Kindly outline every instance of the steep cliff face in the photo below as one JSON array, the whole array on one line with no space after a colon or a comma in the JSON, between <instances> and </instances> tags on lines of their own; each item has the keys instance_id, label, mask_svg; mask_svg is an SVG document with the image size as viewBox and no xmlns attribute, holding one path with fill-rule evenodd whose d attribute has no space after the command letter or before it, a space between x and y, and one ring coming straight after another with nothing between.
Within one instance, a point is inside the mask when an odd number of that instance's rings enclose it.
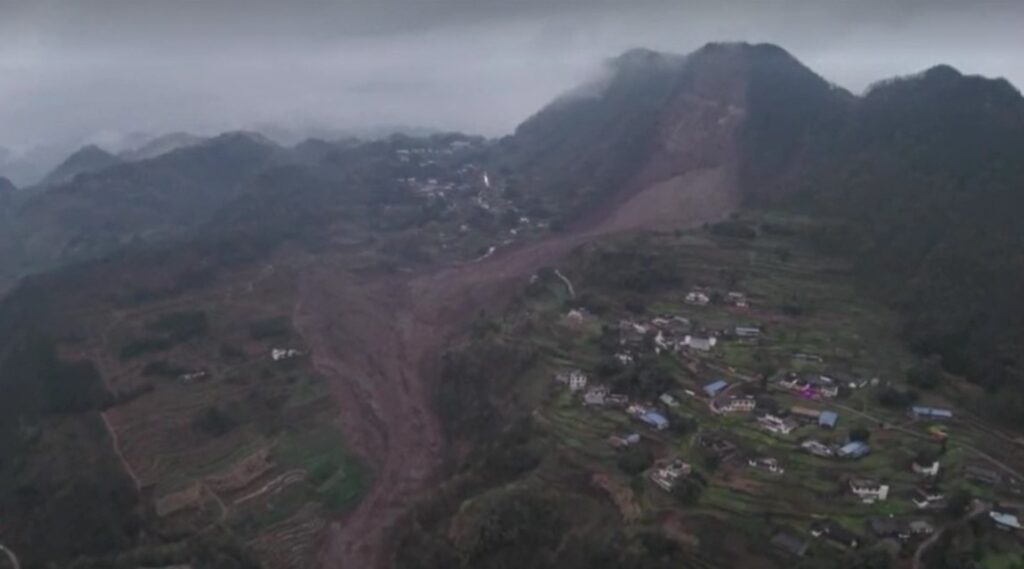
<instances>
[{"instance_id":1,"label":"steep cliff face","mask_svg":"<svg viewBox=\"0 0 1024 569\"><path fill-rule=\"evenodd\" d=\"M601 80L564 96L523 124L506 144L533 180L544 180L534 188L567 215L584 215L590 207L610 212L614 223L624 228L669 225L689 219L694 208L726 214L748 196L767 196L786 192L785 180L802 152L808 131L839 116L852 97L833 87L776 45L710 44L688 56L673 56L642 50L631 51L609 62Z\"/></svg>"}]
</instances>

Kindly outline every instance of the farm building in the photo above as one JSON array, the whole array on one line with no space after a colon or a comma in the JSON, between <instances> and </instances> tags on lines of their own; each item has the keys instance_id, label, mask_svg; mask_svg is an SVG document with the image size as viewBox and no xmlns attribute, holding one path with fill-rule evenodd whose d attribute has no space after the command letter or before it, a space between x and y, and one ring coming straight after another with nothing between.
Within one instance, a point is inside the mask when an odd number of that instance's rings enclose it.
<instances>
[{"instance_id":1,"label":"farm building","mask_svg":"<svg viewBox=\"0 0 1024 569\"><path fill-rule=\"evenodd\" d=\"M822 411L818 418L818 426L826 428L835 428L839 417L837 413L832 411Z\"/></svg>"},{"instance_id":2,"label":"farm building","mask_svg":"<svg viewBox=\"0 0 1024 569\"><path fill-rule=\"evenodd\" d=\"M737 326L735 329L735 335L740 338L755 338L760 336L761 332L760 328L751 326Z\"/></svg>"},{"instance_id":3,"label":"farm building","mask_svg":"<svg viewBox=\"0 0 1024 569\"><path fill-rule=\"evenodd\" d=\"M877 501L883 501L887 499L889 491L889 486L870 479L857 478L850 480L849 484L851 492L866 503L873 503Z\"/></svg>"},{"instance_id":4,"label":"farm building","mask_svg":"<svg viewBox=\"0 0 1024 569\"><path fill-rule=\"evenodd\" d=\"M676 459L661 467L655 469L651 475L651 479L660 487L664 490L670 492L679 478L690 474L692 467L687 463L679 459Z\"/></svg>"},{"instance_id":5,"label":"farm building","mask_svg":"<svg viewBox=\"0 0 1024 569\"><path fill-rule=\"evenodd\" d=\"M854 441L846 444L838 449L837 455L842 458L849 458L853 459L860 458L867 455L870 451L870 447L865 443L861 441Z\"/></svg>"},{"instance_id":6,"label":"farm building","mask_svg":"<svg viewBox=\"0 0 1024 569\"><path fill-rule=\"evenodd\" d=\"M708 352L717 345L717 338L713 336L698 336L688 335L684 337L682 345L698 351Z\"/></svg>"},{"instance_id":7,"label":"farm building","mask_svg":"<svg viewBox=\"0 0 1024 569\"><path fill-rule=\"evenodd\" d=\"M748 466L767 471L773 474L783 474L784 470L775 458L767 457L758 457L754 458L748 459Z\"/></svg>"},{"instance_id":8,"label":"farm building","mask_svg":"<svg viewBox=\"0 0 1024 569\"><path fill-rule=\"evenodd\" d=\"M706 293L699 291L692 291L686 295L685 302L692 305L703 306L707 305L710 301L710 297Z\"/></svg>"},{"instance_id":9,"label":"farm building","mask_svg":"<svg viewBox=\"0 0 1024 569\"><path fill-rule=\"evenodd\" d=\"M749 412L754 410L756 406L756 400L752 397L730 397L724 404L719 407L719 410L723 412Z\"/></svg>"},{"instance_id":10,"label":"farm building","mask_svg":"<svg viewBox=\"0 0 1024 569\"><path fill-rule=\"evenodd\" d=\"M757 419L759 425L765 430L774 434L783 435L787 435L797 428L798 424L794 421L790 419L785 419L769 414L765 414Z\"/></svg>"},{"instance_id":11,"label":"farm building","mask_svg":"<svg viewBox=\"0 0 1024 569\"><path fill-rule=\"evenodd\" d=\"M813 455L821 457L832 457L834 453L831 447L815 440L808 440L801 443L800 447Z\"/></svg>"},{"instance_id":12,"label":"farm building","mask_svg":"<svg viewBox=\"0 0 1024 569\"><path fill-rule=\"evenodd\" d=\"M728 304L738 308L746 308L750 305L745 294L741 292L732 291L727 293L725 299Z\"/></svg>"},{"instance_id":13,"label":"farm building","mask_svg":"<svg viewBox=\"0 0 1024 569\"><path fill-rule=\"evenodd\" d=\"M575 392L582 391L587 387L588 377L579 370L573 370L568 375L568 384L571 392Z\"/></svg>"},{"instance_id":14,"label":"farm building","mask_svg":"<svg viewBox=\"0 0 1024 569\"><path fill-rule=\"evenodd\" d=\"M1000 529L1011 530L1024 530L1024 525L1022 525L1020 520L1017 516L1012 514L994 511L989 512L990 517Z\"/></svg>"},{"instance_id":15,"label":"farm building","mask_svg":"<svg viewBox=\"0 0 1024 569\"><path fill-rule=\"evenodd\" d=\"M728 387L728 383L722 380L717 380L708 384L703 387L704 392L710 397L714 397L723 390Z\"/></svg>"},{"instance_id":16,"label":"farm building","mask_svg":"<svg viewBox=\"0 0 1024 569\"><path fill-rule=\"evenodd\" d=\"M669 420L656 411L648 410L647 411L638 416L639 420L645 423L649 426L657 430L666 430L669 426Z\"/></svg>"},{"instance_id":17,"label":"farm building","mask_svg":"<svg viewBox=\"0 0 1024 569\"><path fill-rule=\"evenodd\" d=\"M945 507L946 503L944 494L938 488L917 488L911 500L918 509L933 509Z\"/></svg>"},{"instance_id":18,"label":"farm building","mask_svg":"<svg viewBox=\"0 0 1024 569\"><path fill-rule=\"evenodd\" d=\"M608 390L606 388L598 386L599 387L593 387L586 392L583 397L584 404L590 406L601 406L605 405L608 394Z\"/></svg>"},{"instance_id":19,"label":"farm building","mask_svg":"<svg viewBox=\"0 0 1024 569\"><path fill-rule=\"evenodd\" d=\"M914 406L909 410L912 417L919 419L952 419L953 415L952 410L923 406Z\"/></svg>"},{"instance_id":20,"label":"farm building","mask_svg":"<svg viewBox=\"0 0 1024 569\"><path fill-rule=\"evenodd\" d=\"M920 463L915 459L912 464L912 469L915 474L932 477L937 476L940 469L940 463L937 461L925 461L924 463Z\"/></svg>"},{"instance_id":21,"label":"farm building","mask_svg":"<svg viewBox=\"0 0 1024 569\"><path fill-rule=\"evenodd\" d=\"M271 357L273 361L278 362L299 357L303 354L299 350L288 348L275 348L271 350Z\"/></svg>"},{"instance_id":22,"label":"farm building","mask_svg":"<svg viewBox=\"0 0 1024 569\"><path fill-rule=\"evenodd\" d=\"M817 422L820 418L821 412L817 410L800 406L795 406L790 408L790 414L797 419L810 422Z\"/></svg>"}]
</instances>

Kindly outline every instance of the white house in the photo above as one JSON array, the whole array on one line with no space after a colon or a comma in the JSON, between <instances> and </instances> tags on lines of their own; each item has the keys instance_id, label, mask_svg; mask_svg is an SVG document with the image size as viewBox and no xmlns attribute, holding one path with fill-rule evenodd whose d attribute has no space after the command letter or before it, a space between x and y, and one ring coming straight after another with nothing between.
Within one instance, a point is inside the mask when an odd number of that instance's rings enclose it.
<instances>
[{"instance_id":1,"label":"white house","mask_svg":"<svg viewBox=\"0 0 1024 569\"><path fill-rule=\"evenodd\" d=\"M709 304L710 298L706 293L699 291L692 291L686 295L685 300L687 304L702 306Z\"/></svg>"},{"instance_id":2,"label":"white house","mask_svg":"<svg viewBox=\"0 0 1024 569\"><path fill-rule=\"evenodd\" d=\"M754 397L746 396L748 397L731 397L724 403L717 408L723 412L749 412L754 410L756 406L756 401Z\"/></svg>"},{"instance_id":3,"label":"white house","mask_svg":"<svg viewBox=\"0 0 1024 569\"><path fill-rule=\"evenodd\" d=\"M889 490L889 486L870 479L865 479L858 478L850 480L849 485L852 493L866 503L873 503L877 501L883 501L887 499Z\"/></svg>"},{"instance_id":4,"label":"white house","mask_svg":"<svg viewBox=\"0 0 1024 569\"><path fill-rule=\"evenodd\" d=\"M572 370L568 376L568 384L571 392L578 392L583 390L587 387L588 377L579 370Z\"/></svg>"},{"instance_id":5,"label":"white house","mask_svg":"<svg viewBox=\"0 0 1024 569\"><path fill-rule=\"evenodd\" d=\"M302 353L295 349L291 349L273 348L271 351L271 356L273 361L281 361L298 357L302 355Z\"/></svg>"},{"instance_id":6,"label":"white house","mask_svg":"<svg viewBox=\"0 0 1024 569\"><path fill-rule=\"evenodd\" d=\"M584 404L590 406L601 406L605 405L608 391L605 387L597 386L598 387L593 387L587 390L583 397Z\"/></svg>"},{"instance_id":7,"label":"white house","mask_svg":"<svg viewBox=\"0 0 1024 569\"><path fill-rule=\"evenodd\" d=\"M752 326L737 326L734 331L736 336L740 338L755 338L760 336L761 332L760 328Z\"/></svg>"},{"instance_id":8,"label":"white house","mask_svg":"<svg viewBox=\"0 0 1024 569\"><path fill-rule=\"evenodd\" d=\"M813 455L821 457L830 457L834 456L834 452L832 448L816 440L808 440L801 443L800 447Z\"/></svg>"},{"instance_id":9,"label":"white house","mask_svg":"<svg viewBox=\"0 0 1024 569\"><path fill-rule=\"evenodd\" d=\"M666 338L661 330L659 330L654 338L655 352L659 353L663 350L670 350L672 346Z\"/></svg>"},{"instance_id":10,"label":"white house","mask_svg":"<svg viewBox=\"0 0 1024 569\"><path fill-rule=\"evenodd\" d=\"M632 355L626 352L620 352L615 354L614 359L621 365L626 366L631 364L635 361Z\"/></svg>"},{"instance_id":11,"label":"white house","mask_svg":"<svg viewBox=\"0 0 1024 569\"><path fill-rule=\"evenodd\" d=\"M746 295L744 293L732 291L726 294L726 301L733 306L739 308L747 308L749 305Z\"/></svg>"},{"instance_id":12,"label":"white house","mask_svg":"<svg viewBox=\"0 0 1024 569\"><path fill-rule=\"evenodd\" d=\"M750 467L765 470L773 474L783 474L784 470L775 458L765 457L758 457L756 458L752 458L748 460L748 464Z\"/></svg>"},{"instance_id":13,"label":"white house","mask_svg":"<svg viewBox=\"0 0 1024 569\"><path fill-rule=\"evenodd\" d=\"M773 415L768 414L758 418L759 425L765 430L774 434L783 435L788 435L798 426L794 421L787 419L782 419Z\"/></svg>"},{"instance_id":14,"label":"white house","mask_svg":"<svg viewBox=\"0 0 1024 569\"><path fill-rule=\"evenodd\" d=\"M707 352L716 346L717 342L717 338L713 336L694 336L688 335L684 337L682 344L683 345L695 350Z\"/></svg>"},{"instance_id":15,"label":"white house","mask_svg":"<svg viewBox=\"0 0 1024 569\"><path fill-rule=\"evenodd\" d=\"M915 460L912 464L912 469L915 474L931 477L937 476L940 469L940 464L937 460L930 463L920 464Z\"/></svg>"},{"instance_id":16,"label":"white house","mask_svg":"<svg viewBox=\"0 0 1024 569\"><path fill-rule=\"evenodd\" d=\"M678 407L679 403L673 396L668 393L664 393L658 398L662 403L671 408Z\"/></svg>"},{"instance_id":17,"label":"white house","mask_svg":"<svg viewBox=\"0 0 1024 569\"><path fill-rule=\"evenodd\" d=\"M1020 530L1024 529L1024 526L1016 515L994 511L990 511L989 515L999 528L1007 530Z\"/></svg>"},{"instance_id":18,"label":"white house","mask_svg":"<svg viewBox=\"0 0 1024 569\"><path fill-rule=\"evenodd\" d=\"M651 475L652 481L664 490L670 492L678 479L689 474L693 468L687 463L679 459L676 459L665 465L654 470Z\"/></svg>"},{"instance_id":19,"label":"white house","mask_svg":"<svg viewBox=\"0 0 1024 569\"><path fill-rule=\"evenodd\" d=\"M945 497L943 493L937 489L931 488L919 488L915 490L912 501L917 508L922 509L930 509L944 506L945 502Z\"/></svg>"}]
</instances>

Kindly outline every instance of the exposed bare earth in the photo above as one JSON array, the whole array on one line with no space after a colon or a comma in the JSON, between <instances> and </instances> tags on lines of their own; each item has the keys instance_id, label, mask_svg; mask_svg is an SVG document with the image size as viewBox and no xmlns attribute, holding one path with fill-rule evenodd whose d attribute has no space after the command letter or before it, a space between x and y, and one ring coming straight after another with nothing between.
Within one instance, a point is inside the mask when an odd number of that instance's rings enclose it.
<instances>
[{"instance_id":1,"label":"exposed bare earth","mask_svg":"<svg viewBox=\"0 0 1024 569\"><path fill-rule=\"evenodd\" d=\"M605 234L641 229L694 226L726 216L737 204L733 162L728 158L722 163L687 169L678 163L668 181L640 183L610 211L582 228L552 236L542 241L502 250L477 262L450 266L415 275L357 276L325 264L304 276L300 298L294 313L295 326L309 344L317 370L332 381L340 409L342 426L350 444L373 470L373 486L354 512L331 525L322 553L320 566L336 569L373 569L387 564L388 536L400 517L438 475L444 442L437 419L432 414L430 381L443 348L480 310L495 311L541 267L553 264L576 247Z\"/></svg>"},{"instance_id":2,"label":"exposed bare earth","mask_svg":"<svg viewBox=\"0 0 1024 569\"><path fill-rule=\"evenodd\" d=\"M295 315L295 325L312 347L315 368L333 381L339 404L343 429L355 451L367 461L373 470L373 487L354 513L332 525L321 563L325 567L352 569L379 567L384 563L388 531L437 474L443 442L439 426L431 410L429 377L444 345L480 310L495 310L539 268L556 261L577 246L607 232L636 228L643 217L635 214L587 231L561 235L516 249L507 250L478 263L459 265L416 276L358 277L324 267L306 277ZM714 189L703 183L675 190L688 193L687 225L721 217L726 212L720 200L702 200L700 195ZM643 206L640 194L633 200L635 209ZM664 189L658 189L657 209Z\"/></svg>"}]
</instances>

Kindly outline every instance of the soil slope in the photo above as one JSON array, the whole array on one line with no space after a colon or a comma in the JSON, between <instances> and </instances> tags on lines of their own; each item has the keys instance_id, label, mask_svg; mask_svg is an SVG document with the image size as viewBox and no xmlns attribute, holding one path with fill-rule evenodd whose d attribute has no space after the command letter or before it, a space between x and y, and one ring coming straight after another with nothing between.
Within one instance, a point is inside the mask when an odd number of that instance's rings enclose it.
<instances>
[{"instance_id":1,"label":"soil slope","mask_svg":"<svg viewBox=\"0 0 1024 569\"><path fill-rule=\"evenodd\" d=\"M570 228L540 241L508 247L476 262L453 265L405 275L357 276L324 264L304 278L301 297L294 314L295 326L313 349L314 366L333 383L341 411L341 424L353 447L373 469L373 487L354 513L332 525L321 558L321 565L334 569L369 569L387 566L388 534L404 511L438 478L444 441L431 407L432 382L442 349L481 311L498 312L540 267L554 265L574 248L604 235L637 230L691 227L722 218L739 206L740 196L737 180L740 132L746 112L746 81L730 57L722 66L717 55L696 70L696 79L665 104L647 158L606 204Z\"/></svg>"},{"instance_id":2,"label":"soil slope","mask_svg":"<svg viewBox=\"0 0 1024 569\"><path fill-rule=\"evenodd\" d=\"M431 381L442 348L480 311L497 311L540 267L551 265L574 248L604 234L666 225L691 226L723 217L735 206L735 187L729 184L735 177L715 170L701 170L636 191L622 202L616 215L607 215L584 227L516 248L504 250L480 262L445 267L418 275L358 276L325 265L304 277L301 297L294 314L295 326L312 348L315 367L333 383L341 413L340 419L350 444L373 469L373 487L354 513L332 525L322 554L322 567L361 569L385 566L389 531L417 497L437 479L444 441L431 407ZM665 219L665 199L675 204L672 219Z\"/></svg>"}]
</instances>

